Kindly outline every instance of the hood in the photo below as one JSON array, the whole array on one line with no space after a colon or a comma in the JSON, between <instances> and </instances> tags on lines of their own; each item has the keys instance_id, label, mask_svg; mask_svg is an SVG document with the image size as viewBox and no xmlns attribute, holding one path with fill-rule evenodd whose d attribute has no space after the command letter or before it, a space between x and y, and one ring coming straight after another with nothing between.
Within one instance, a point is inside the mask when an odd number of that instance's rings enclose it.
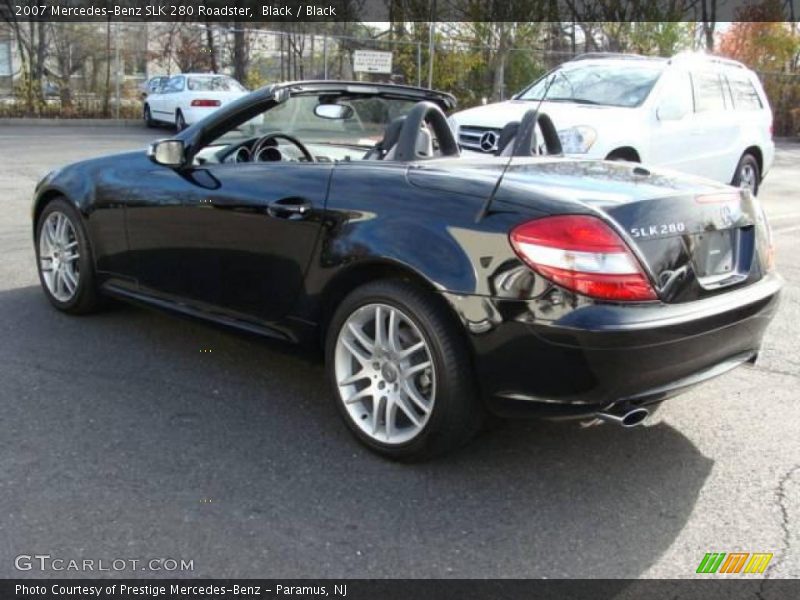
<instances>
[{"instance_id":1,"label":"hood","mask_svg":"<svg viewBox=\"0 0 800 600\"><path fill-rule=\"evenodd\" d=\"M562 129L575 126L586 125L597 127L604 123L614 123L621 119L630 118L635 109L621 107L579 104L568 102L552 102L544 101L541 110L549 115L553 121L557 129ZM538 107L539 101L517 100L507 101L470 108L453 114L452 119L460 126L484 127L489 128L501 129L508 123L512 121L519 121L527 111Z\"/></svg>"}]
</instances>

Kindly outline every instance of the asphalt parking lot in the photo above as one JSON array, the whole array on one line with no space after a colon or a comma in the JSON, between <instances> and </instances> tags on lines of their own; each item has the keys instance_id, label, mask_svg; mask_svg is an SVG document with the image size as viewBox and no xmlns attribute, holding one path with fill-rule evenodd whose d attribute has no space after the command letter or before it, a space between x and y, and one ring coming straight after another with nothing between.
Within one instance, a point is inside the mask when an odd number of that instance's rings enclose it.
<instances>
[{"instance_id":1,"label":"asphalt parking lot","mask_svg":"<svg viewBox=\"0 0 800 600\"><path fill-rule=\"evenodd\" d=\"M647 427L628 431L609 425L583 429L573 423L514 422L496 426L459 454L429 464L406 466L387 462L360 448L343 427L327 394L322 367L314 354L141 309L121 305L94 317L67 317L50 308L39 288L30 231L30 198L35 182L51 168L86 157L138 148L170 132L130 128L33 127L0 126L0 551L0 577L82 574L15 570L14 558L21 554L46 554L67 559L132 559L169 558L193 560L194 570L180 575L215 577L692 577L705 552L773 552L767 577L800 577L800 144L783 143L760 195L775 229L779 269L787 280L782 307L768 334L758 365L740 369L667 403ZM158 576L166 573L123 570L121 576Z\"/></svg>"}]
</instances>

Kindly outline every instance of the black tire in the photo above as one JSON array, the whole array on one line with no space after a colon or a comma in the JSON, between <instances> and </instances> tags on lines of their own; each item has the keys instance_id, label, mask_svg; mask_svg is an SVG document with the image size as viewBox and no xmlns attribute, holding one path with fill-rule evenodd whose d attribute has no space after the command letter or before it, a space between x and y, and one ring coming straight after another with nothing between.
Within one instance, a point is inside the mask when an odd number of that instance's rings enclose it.
<instances>
[{"instance_id":1,"label":"black tire","mask_svg":"<svg viewBox=\"0 0 800 600\"><path fill-rule=\"evenodd\" d=\"M405 461L421 461L450 452L467 443L481 428L485 415L485 411L478 394L466 340L457 320L434 294L402 280L387 279L366 284L354 290L338 306L327 330L325 349L326 368L335 403L344 421L355 437L371 450L385 457ZM336 380L335 365L335 354L338 335L349 316L361 307L373 303L385 304L399 309L409 316L423 336L430 349L436 375L435 401L427 422L414 438L400 445L382 443L365 434L354 422L343 402Z\"/></svg>"},{"instance_id":2,"label":"black tire","mask_svg":"<svg viewBox=\"0 0 800 600\"><path fill-rule=\"evenodd\" d=\"M757 195L760 184L760 170L758 160L751 153L744 153L737 165L735 173L731 183L737 187L748 187L754 196ZM751 185L743 185L744 179L752 177L752 181Z\"/></svg>"},{"instance_id":3,"label":"black tire","mask_svg":"<svg viewBox=\"0 0 800 600\"><path fill-rule=\"evenodd\" d=\"M175 127L178 132L183 131L186 127L186 122L179 108L176 112L175 121Z\"/></svg>"},{"instance_id":4,"label":"black tire","mask_svg":"<svg viewBox=\"0 0 800 600\"><path fill-rule=\"evenodd\" d=\"M149 105L144 105L143 116L146 127L151 128L155 127L155 122L152 118L151 111Z\"/></svg>"},{"instance_id":5,"label":"black tire","mask_svg":"<svg viewBox=\"0 0 800 600\"><path fill-rule=\"evenodd\" d=\"M97 289L91 246L85 232L80 214L75 207L64 198L60 197L49 202L42 211L36 224L35 249L37 264L37 270L42 288L47 298L54 307L63 312L76 315L88 314L98 311L105 303L105 299L101 297ZM40 238L42 234L42 228L48 217L55 212L59 212L66 216L73 228L78 245L79 255L77 262L80 275L78 279L77 289L71 298L66 301L61 301L51 293L45 281L41 266L42 262L40 256Z\"/></svg>"}]
</instances>

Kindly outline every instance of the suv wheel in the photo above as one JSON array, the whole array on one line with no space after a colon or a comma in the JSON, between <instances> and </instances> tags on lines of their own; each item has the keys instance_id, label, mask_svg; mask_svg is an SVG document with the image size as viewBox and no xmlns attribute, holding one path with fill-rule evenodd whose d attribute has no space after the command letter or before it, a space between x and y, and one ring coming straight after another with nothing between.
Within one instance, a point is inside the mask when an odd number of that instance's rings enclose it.
<instances>
[{"instance_id":1,"label":"suv wheel","mask_svg":"<svg viewBox=\"0 0 800 600\"><path fill-rule=\"evenodd\" d=\"M477 395L465 341L454 319L431 293L401 281L387 280L367 284L354 290L339 306L330 324L326 345L326 366L337 406L348 427L361 442L374 451L393 459L418 460L445 453L462 445L476 433L482 422L483 410Z\"/></svg>"},{"instance_id":2,"label":"suv wheel","mask_svg":"<svg viewBox=\"0 0 800 600\"><path fill-rule=\"evenodd\" d=\"M745 153L740 160L737 166L735 174L732 181L732 185L750 190L753 195L757 195L760 181L760 171L757 159L751 154Z\"/></svg>"}]
</instances>

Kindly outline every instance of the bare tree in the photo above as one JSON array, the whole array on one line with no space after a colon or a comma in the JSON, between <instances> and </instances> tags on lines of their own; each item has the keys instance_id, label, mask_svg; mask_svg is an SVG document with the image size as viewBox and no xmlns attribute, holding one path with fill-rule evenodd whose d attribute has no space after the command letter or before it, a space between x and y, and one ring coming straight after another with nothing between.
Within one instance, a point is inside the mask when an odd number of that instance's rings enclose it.
<instances>
[{"instance_id":1,"label":"bare tree","mask_svg":"<svg viewBox=\"0 0 800 600\"><path fill-rule=\"evenodd\" d=\"M702 28L705 40L706 49L710 52L714 52L715 40L715 35L717 0L701 0Z\"/></svg>"},{"instance_id":2,"label":"bare tree","mask_svg":"<svg viewBox=\"0 0 800 600\"><path fill-rule=\"evenodd\" d=\"M214 31L211 23L207 21L205 25L206 43L206 51L209 55L211 71L215 73L219 71L219 67L217 57L217 50L214 37Z\"/></svg>"},{"instance_id":3,"label":"bare tree","mask_svg":"<svg viewBox=\"0 0 800 600\"><path fill-rule=\"evenodd\" d=\"M47 46L47 31L45 21L23 23L17 20L10 0L4 0L5 8L2 12L3 18L13 33L22 64L21 70L27 113L33 113L38 105L43 104L43 80Z\"/></svg>"},{"instance_id":4,"label":"bare tree","mask_svg":"<svg viewBox=\"0 0 800 600\"><path fill-rule=\"evenodd\" d=\"M245 82L247 77L247 72L249 64L249 46L246 32L241 21L235 21L233 35L233 61L234 78L238 81Z\"/></svg>"},{"instance_id":5,"label":"bare tree","mask_svg":"<svg viewBox=\"0 0 800 600\"><path fill-rule=\"evenodd\" d=\"M91 42L93 38L87 28L92 26L76 23L56 22L49 24L51 42L50 46L55 65L55 69L47 67L46 72L58 81L62 111L69 112L72 108L73 93L71 79L74 74L81 70L91 54Z\"/></svg>"},{"instance_id":6,"label":"bare tree","mask_svg":"<svg viewBox=\"0 0 800 600\"><path fill-rule=\"evenodd\" d=\"M110 116L111 75L111 19L109 19L106 24L105 62L105 80L103 102L103 115L107 117Z\"/></svg>"}]
</instances>

